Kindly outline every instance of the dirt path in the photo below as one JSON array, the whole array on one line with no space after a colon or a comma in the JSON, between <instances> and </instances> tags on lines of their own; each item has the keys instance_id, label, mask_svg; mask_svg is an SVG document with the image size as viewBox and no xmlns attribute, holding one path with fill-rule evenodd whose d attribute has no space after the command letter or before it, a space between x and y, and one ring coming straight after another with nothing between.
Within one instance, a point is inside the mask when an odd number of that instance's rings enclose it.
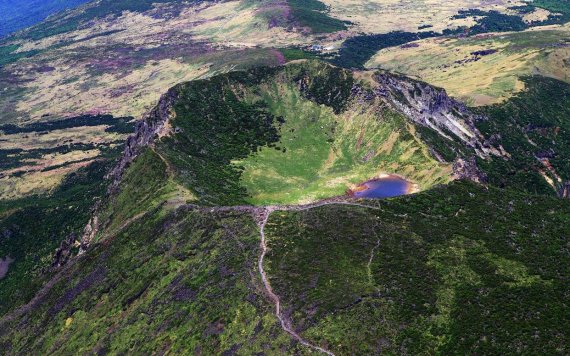
<instances>
[{"instance_id":1,"label":"dirt path","mask_svg":"<svg viewBox=\"0 0 570 356\"><path fill-rule=\"evenodd\" d=\"M371 267L373 260L374 259L376 250L380 247L380 239L378 239L376 244L371 251L371 252L369 260L367 264L367 270L368 280L370 284L370 285L374 285L374 282Z\"/></svg>"},{"instance_id":2,"label":"dirt path","mask_svg":"<svg viewBox=\"0 0 570 356\"><path fill-rule=\"evenodd\" d=\"M332 352L321 347L311 343L298 334L293 328L291 320L284 316L281 310L281 302L279 297L273 290L263 266L264 259L268 251L265 234L265 227L271 214L276 211L302 211L329 205L347 205L373 209L379 209L365 204L346 202L348 201L324 201L311 204L295 206L268 206L264 208L239 207L235 207L235 210L248 210L253 212L255 220L259 227L260 233L260 246L261 252L258 262L258 267L266 293L275 306L275 314L279 321L283 330L300 343L305 346L328 355L335 356ZM373 248L368 265L369 274L369 278L371 278L370 268L374 255L375 250L379 247L380 242L379 239L377 245Z\"/></svg>"},{"instance_id":3,"label":"dirt path","mask_svg":"<svg viewBox=\"0 0 570 356\"><path fill-rule=\"evenodd\" d=\"M252 214L260 230L260 242L261 252L258 262L258 267L265 290L275 307L275 314L280 322L282 329L303 345L312 349L329 355L334 356L332 352L316 345L312 344L295 332L291 321L284 316L281 310L281 304L279 296L274 293L266 273L263 267L263 262L268 250L265 235L265 227L271 213L277 211L303 211L329 205L346 205L379 210L380 208L360 203L352 202L336 198L310 204L303 205L261 206L234 206L208 207L193 205L184 205L185 207L211 213L236 211ZM59 270L54 276L45 283L31 300L10 312L0 318L0 327L6 326L6 324L31 312L33 308L42 303L55 284L56 284L64 278L69 278L72 268L83 256L80 255L72 259ZM124 223L126 224L135 222L141 216L136 216Z\"/></svg>"},{"instance_id":4,"label":"dirt path","mask_svg":"<svg viewBox=\"0 0 570 356\"><path fill-rule=\"evenodd\" d=\"M333 356L333 353L316 345L312 344L303 338L293 329L291 321L289 320L282 314L281 309L280 299L273 291L263 266L264 259L267 252L267 248L264 229L270 215L274 210L271 208L267 208L262 212L259 224L261 240L260 244L261 252L258 262L258 266L264 287L267 294L275 306L275 314L279 321L283 330L289 334L300 343L305 346L320 352Z\"/></svg>"}]
</instances>

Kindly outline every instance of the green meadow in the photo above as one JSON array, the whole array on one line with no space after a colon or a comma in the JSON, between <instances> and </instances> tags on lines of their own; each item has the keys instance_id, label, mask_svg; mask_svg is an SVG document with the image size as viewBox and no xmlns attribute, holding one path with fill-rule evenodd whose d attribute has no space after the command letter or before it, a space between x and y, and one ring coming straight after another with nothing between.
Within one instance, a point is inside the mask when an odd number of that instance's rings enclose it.
<instances>
[{"instance_id":1,"label":"green meadow","mask_svg":"<svg viewBox=\"0 0 570 356\"><path fill-rule=\"evenodd\" d=\"M424 144L415 139L412 128L401 115L384 107L382 102L375 100L369 103L350 102L348 110L336 115L332 108L306 99L296 87L288 83L272 83L261 87L260 100L267 105L269 112L275 116L284 118L284 123L278 127L280 139L274 147L263 147L242 160L234 161L234 165L244 168L240 181L249 193L248 201L254 204L301 203L344 194L347 189L364 181L389 173L399 174L424 187L448 181L449 169L431 158Z\"/></svg>"}]
</instances>

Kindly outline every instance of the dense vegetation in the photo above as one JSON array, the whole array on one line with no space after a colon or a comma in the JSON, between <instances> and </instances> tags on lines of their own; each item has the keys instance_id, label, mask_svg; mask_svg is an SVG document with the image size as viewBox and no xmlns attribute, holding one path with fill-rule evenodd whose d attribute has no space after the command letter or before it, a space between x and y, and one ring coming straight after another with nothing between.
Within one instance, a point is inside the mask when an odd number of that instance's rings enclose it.
<instances>
[{"instance_id":1,"label":"dense vegetation","mask_svg":"<svg viewBox=\"0 0 570 356\"><path fill-rule=\"evenodd\" d=\"M160 155L150 148L145 149L122 176L119 190L107 195L103 201L102 205L104 209L97 213L102 223L102 230L106 231L105 235L98 236L98 238L105 238L116 233L117 230L142 216L149 211L167 205L177 206L188 203L195 199L192 193L175 182L169 174L171 169Z\"/></svg>"},{"instance_id":2,"label":"dense vegetation","mask_svg":"<svg viewBox=\"0 0 570 356\"><path fill-rule=\"evenodd\" d=\"M295 48L282 48L284 49L280 49L280 51L283 55L284 56L286 61L290 61L304 59L316 59L318 56L315 54L301 49Z\"/></svg>"},{"instance_id":3,"label":"dense vegetation","mask_svg":"<svg viewBox=\"0 0 570 356\"><path fill-rule=\"evenodd\" d=\"M481 166L488 172L491 184L502 187L514 187L537 193L553 194L555 192L540 175L540 171L552 178L555 184L559 184L556 175L560 176L563 181L570 179L570 127L567 119L570 115L570 85L557 80L538 76L523 78L527 89L506 102L481 109L481 112L489 116L490 120L482 121L478 123L480 130L489 137L493 136L512 155L509 160L495 160L491 162L481 162ZM554 169L555 175L550 171L548 164ZM547 164L541 163L541 160L546 160Z\"/></svg>"},{"instance_id":4,"label":"dense vegetation","mask_svg":"<svg viewBox=\"0 0 570 356\"><path fill-rule=\"evenodd\" d=\"M0 169L10 169L45 154L100 148L104 157L69 177L50 195L0 203L0 257L15 259L0 284L0 350L7 354L46 353L302 354L309 351L283 331L261 283L257 263L260 252L258 227L247 210L215 209L217 205L301 203L343 194L346 188L386 172L397 172L427 189L449 181L452 168L433 159L433 150L450 162L467 151L460 143L443 140L434 130L415 126L372 92L367 72L355 74L314 60L278 68L258 68L178 85L169 93L175 97L167 132L143 150L122 174L120 184L105 195L106 177L121 147L74 144L34 150L0 150ZM570 233L570 203L556 198L541 173L555 181L570 179L569 85L552 79L533 77L525 78L526 91L501 104L478 110L490 118L476 123L494 145L501 144L512 157L477 162L489 177L489 188L461 181L411 196L376 202L360 202L372 207L332 205L304 211L273 212L266 229L269 251L264 264L274 290L282 299L284 313L303 337L338 354L543 354L568 353L568 264L567 237ZM101 1L70 18L60 17L25 34L34 40L80 27L97 17L146 10L159 1ZM346 40L334 64L359 69L377 50L440 34L395 32L381 35L362 35ZM132 127L128 117L86 116L24 125L1 125L3 134L41 133L77 127L107 125L107 132L128 133ZM346 29L347 23L328 17L326 6L318 1L289 0L294 20L318 34ZM66 239L73 254L78 251L77 239L100 198L100 229L88 252L57 269L53 251ZM468 10L458 16L481 16L469 33L520 30L527 27L518 16ZM567 2L536 0L533 4L564 13ZM315 57L301 50L281 49L286 61ZM0 66L14 60L15 46L0 47ZM30 301L35 294L39 297L19 313L14 308Z\"/></svg>"},{"instance_id":5,"label":"dense vegetation","mask_svg":"<svg viewBox=\"0 0 570 356\"><path fill-rule=\"evenodd\" d=\"M215 77L205 83L201 81L188 83L179 88L180 95L175 107L176 117L172 122L178 133L164 139L160 149L178 170L178 177L186 187L193 190L206 203L225 204L242 203L247 193L239 184L240 170L231 165L232 160L244 158L261 146L272 144L278 140L277 129L278 119L267 112L261 103L249 104L241 100L232 89L228 80L238 78L240 74ZM256 75L262 72L250 73L246 81L257 81Z\"/></svg>"},{"instance_id":6,"label":"dense vegetation","mask_svg":"<svg viewBox=\"0 0 570 356\"><path fill-rule=\"evenodd\" d=\"M33 132L46 132L54 130L59 130L77 127L106 125L110 127L105 129L106 132L127 133L133 132L134 124L132 123L133 117L120 118L116 118L110 115L85 115L76 117L39 122L35 122L21 126L12 124L8 124L0 125L0 130L5 134L30 133Z\"/></svg>"},{"instance_id":7,"label":"dense vegetation","mask_svg":"<svg viewBox=\"0 0 570 356\"><path fill-rule=\"evenodd\" d=\"M556 21L558 23L564 23L570 20L570 0L534 0L531 5L546 9L553 13L562 15L553 18L553 21Z\"/></svg>"},{"instance_id":8,"label":"dense vegetation","mask_svg":"<svg viewBox=\"0 0 570 356\"><path fill-rule=\"evenodd\" d=\"M281 296L285 313L306 337L338 354L505 354L509 353L550 354L567 352L568 334L564 329L570 321L566 303L568 292L565 279L569 258L565 248L569 232L570 203L554 198L532 196L465 183L454 183L449 186L413 196L375 203L375 209L340 206L328 206L301 212L275 212L266 228L270 252L267 257L267 269L275 292Z\"/></svg>"},{"instance_id":9,"label":"dense vegetation","mask_svg":"<svg viewBox=\"0 0 570 356\"><path fill-rule=\"evenodd\" d=\"M476 34L492 32L520 31L528 28L528 25L524 22L520 16L503 14L496 11L483 11L476 9L472 9L468 10L461 10L458 15L453 16L454 19L459 19L469 17L476 17L477 24L468 30L469 34Z\"/></svg>"},{"instance_id":10,"label":"dense vegetation","mask_svg":"<svg viewBox=\"0 0 570 356\"><path fill-rule=\"evenodd\" d=\"M332 59L332 63L339 66L347 68L355 68L359 69L363 68L365 63L375 54L382 49L402 45L417 40L442 35L431 31L414 33L408 32L393 32L386 34L363 35L352 37L343 42L339 52L338 56Z\"/></svg>"},{"instance_id":11,"label":"dense vegetation","mask_svg":"<svg viewBox=\"0 0 570 356\"><path fill-rule=\"evenodd\" d=\"M374 209L334 205L301 212L274 212L266 228L270 251L264 264L275 291L282 297L284 310L304 337L338 354L389 353L508 353L513 351L535 354L566 353L568 341L564 326L569 322L564 301L568 298L564 271L569 262L563 237L569 235L570 204L555 198L532 196L465 183L456 183L421 194L374 203ZM307 350L282 332L262 289L257 267L259 232L247 213L203 211L183 207L172 213L150 208L144 216L63 269L39 302L15 320L5 319L0 330L0 346L9 354L37 351L63 353L92 352L131 353L173 352L206 353L293 353Z\"/></svg>"},{"instance_id":12,"label":"dense vegetation","mask_svg":"<svg viewBox=\"0 0 570 356\"><path fill-rule=\"evenodd\" d=\"M327 33L345 30L347 27L347 23L329 16L327 15L328 7L318 0L288 0L287 2L290 6L293 17L300 25L310 28L315 33Z\"/></svg>"}]
</instances>

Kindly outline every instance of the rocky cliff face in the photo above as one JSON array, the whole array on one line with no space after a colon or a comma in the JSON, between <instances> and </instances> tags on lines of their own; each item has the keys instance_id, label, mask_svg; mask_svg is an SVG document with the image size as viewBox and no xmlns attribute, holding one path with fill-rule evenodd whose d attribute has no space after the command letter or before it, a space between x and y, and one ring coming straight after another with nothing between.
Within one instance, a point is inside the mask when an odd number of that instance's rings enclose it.
<instances>
[{"instance_id":1,"label":"rocky cliff face","mask_svg":"<svg viewBox=\"0 0 570 356\"><path fill-rule=\"evenodd\" d=\"M178 95L178 86L175 86L162 96L157 105L145 118L137 123L134 134L128 137L125 146L124 152L121 158L115 167L107 176L111 181L108 190L108 197L112 198L118 191L121 178L125 170L128 166L141 152L143 148L151 144L156 137L162 136L165 132L169 130L169 120L173 114L173 105ZM95 238L100 228L101 221L98 216L101 206L101 202L97 202L94 208L94 213L84 229L80 241L80 247L79 254L84 253Z\"/></svg>"},{"instance_id":2,"label":"rocky cliff face","mask_svg":"<svg viewBox=\"0 0 570 356\"><path fill-rule=\"evenodd\" d=\"M118 187L122 175L125 169L137 156L141 152L142 148L152 143L152 140L168 129L168 124L169 118L173 115L173 111L172 107L178 96L178 85L169 90L166 94L162 95L158 103L145 118L137 123L134 134L128 137L123 155L118 163L109 176L113 181L109 188L110 193L114 192Z\"/></svg>"},{"instance_id":3,"label":"rocky cliff face","mask_svg":"<svg viewBox=\"0 0 570 356\"><path fill-rule=\"evenodd\" d=\"M566 181L560 185L558 191L558 195L560 198L569 199L570 199L570 181Z\"/></svg>"},{"instance_id":4,"label":"rocky cliff face","mask_svg":"<svg viewBox=\"0 0 570 356\"><path fill-rule=\"evenodd\" d=\"M480 184L484 184L488 182L488 178L486 174L479 169L476 162L476 158L473 156L467 159L459 158L454 162L453 166L453 170L455 178L458 179L470 180Z\"/></svg>"},{"instance_id":5,"label":"rocky cliff face","mask_svg":"<svg viewBox=\"0 0 570 356\"><path fill-rule=\"evenodd\" d=\"M72 257L73 253L73 249L76 245L77 237L77 233L71 233L61 242L59 247L55 251L55 253L50 268L55 269L62 266L67 263L68 260Z\"/></svg>"},{"instance_id":6,"label":"rocky cliff face","mask_svg":"<svg viewBox=\"0 0 570 356\"><path fill-rule=\"evenodd\" d=\"M401 76L380 72L374 77L378 84L375 93L387 99L395 109L399 111L416 124L428 127L434 130L445 139L458 142L474 150L477 156L484 158L492 156L506 156L506 153L501 146L493 146L479 131L474 124L478 120L485 120L487 118L471 113L465 105L449 97L445 90L433 87L425 83Z\"/></svg>"}]
</instances>

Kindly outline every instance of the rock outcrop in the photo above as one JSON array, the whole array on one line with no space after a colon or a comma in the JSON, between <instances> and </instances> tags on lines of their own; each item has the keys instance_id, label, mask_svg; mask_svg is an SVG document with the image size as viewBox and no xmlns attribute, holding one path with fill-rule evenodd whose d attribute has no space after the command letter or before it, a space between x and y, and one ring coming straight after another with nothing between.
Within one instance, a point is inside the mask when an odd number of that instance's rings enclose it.
<instances>
[{"instance_id":1,"label":"rock outcrop","mask_svg":"<svg viewBox=\"0 0 570 356\"><path fill-rule=\"evenodd\" d=\"M123 173L126 168L138 155L141 151L143 147L147 146L153 142L151 141L167 128L169 120L173 114L172 107L178 95L178 86L174 86L167 93L162 95L158 103L150 112L144 120L139 121L136 125L134 134L128 137L122 157L111 173L107 176L113 179L108 191L112 193L116 191Z\"/></svg>"},{"instance_id":2,"label":"rock outcrop","mask_svg":"<svg viewBox=\"0 0 570 356\"><path fill-rule=\"evenodd\" d=\"M99 229L98 211L100 204L98 204L94 210L94 213L87 224L84 228L80 241L80 246L79 255L85 252L91 243L94 239Z\"/></svg>"},{"instance_id":3,"label":"rock outcrop","mask_svg":"<svg viewBox=\"0 0 570 356\"><path fill-rule=\"evenodd\" d=\"M454 175L456 179L470 180L477 183L484 184L488 182L488 178L486 174L479 169L476 162L476 158L473 156L467 159L459 158L453 163L453 169Z\"/></svg>"},{"instance_id":4,"label":"rock outcrop","mask_svg":"<svg viewBox=\"0 0 570 356\"><path fill-rule=\"evenodd\" d=\"M112 199L113 196L117 194L122 176L125 170L132 161L141 153L143 148L151 144L156 137L163 136L164 132L169 130L169 120L173 114L173 105L178 95L178 86L175 86L162 96L158 103L149 113L144 120L139 121L136 125L134 134L128 137L126 142L124 151L122 156L115 167L106 177L111 180L108 190L107 198ZM94 211L91 218L84 229L80 241L80 247L79 254L84 253L93 241L99 231L101 222L99 218L99 211L101 207L101 202L97 202L93 210Z\"/></svg>"},{"instance_id":5,"label":"rock outcrop","mask_svg":"<svg viewBox=\"0 0 570 356\"><path fill-rule=\"evenodd\" d=\"M569 199L570 199L570 181L566 181L559 186L558 191L558 195L560 198Z\"/></svg>"},{"instance_id":6,"label":"rock outcrop","mask_svg":"<svg viewBox=\"0 0 570 356\"><path fill-rule=\"evenodd\" d=\"M494 146L479 132L474 123L479 120L486 120L485 117L471 113L465 105L449 97L444 89L436 88L425 83L402 76L381 72L374 77L379 85L375 89L376 94L387 99L390 104L414 123L433 129L443 138L460 143L474 150L475 154L483 159L492 156L507 156L502 146Z\"/></svg>"},{"instance_id":7,"label":"rock outcrop","mask_svg":"<svg viewBox=\"0 0 570 356\"><path fill-rule=\"evenodd\" d=\"M60 244L60 246L56 250L52 262L51 267L52 269L60 267L67 263L68 260L72 257L73 253L73 248L76 247L77 239L77 235L74 233L70 233Z\"/></svg>"}]
</instances>

